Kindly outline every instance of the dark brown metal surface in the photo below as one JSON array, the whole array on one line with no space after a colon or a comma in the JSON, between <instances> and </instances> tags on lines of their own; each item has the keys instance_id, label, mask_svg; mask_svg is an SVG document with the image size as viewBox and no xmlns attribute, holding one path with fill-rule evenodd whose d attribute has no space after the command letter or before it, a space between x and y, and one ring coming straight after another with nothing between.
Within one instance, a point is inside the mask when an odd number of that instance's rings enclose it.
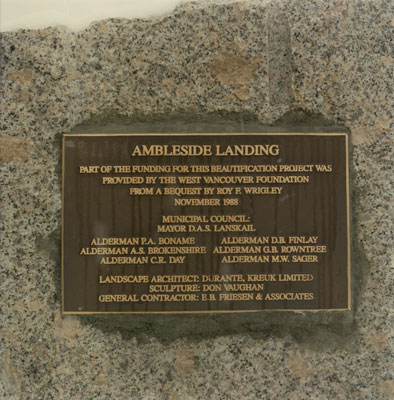
<instances>
[{"instance_id":1,"label":"dark brown metal surface","mask_svg":"<svg viewBox=\"0 0 394 400\"><path fill-rule=\"evenodd\" d=\"M350 308L350 258L348 148L347 134L239 134L63 135L63 212L62 269L63 313L86 313L219 312L235 312L273 310L345 310ZM212 156L144 156L132 155L136 146L167 145L170 152L177 145L207 145L214 151ZM215 150L240 145L264 145L278 144L279 154L241 156L217 155ZM276 166L277 172L202 172L190 171L191 165L208 167L215 166ZM170 173L147 173L116 171L114 166L169 166ZM202 178L209 177L250 177L252 182L208 184ZM218 199L221 205L177 205L176 199L213 199ZM199 223L165 223L165 216L190 216L203 217ZM164 195L164 188L201 188L201 194ZM298 176L303 183L264 183L264 178ZM313 166L311 171L279 171L280 166ZM160 228L170 226L186 225L186 232L159 232ZM188 244L164 244L165 238L191 238ZM238 215L241 222L216 223L217 218ZM135 283L108 283L112 276L121 277L127 276ZM204 277L226 277L234 282L203 282ZM245 188L264 188L269 193L247 194ZM91 254L124 248L127 254ZM128 245L117 245L107 241L112 238L130 241ZM153 194L139 194L131 189L153 188ZM201 177L193 182L181 183L178 177ZM196 246L205 250L205 254L189 254ZM130 180L103 181L107 177L126 177ZM227 231L229 225L237 225L241 232ZM257 237L269 243L246 243ZM176 183L163 179L159 183L159 177L175 177ZM232 193L218 194L217 189L227 188ZM174 166L189 166L189 171L176 170ZM213 188L213 195L203 194L204 188ZM146 183L146 177L156 177L156 182ZM186 277L194 277L192 282L182 282ZM133 178L143 178L144 183L139 183ZM175 253L155 254L162 251Z\"/></svg>"}]
</instances>

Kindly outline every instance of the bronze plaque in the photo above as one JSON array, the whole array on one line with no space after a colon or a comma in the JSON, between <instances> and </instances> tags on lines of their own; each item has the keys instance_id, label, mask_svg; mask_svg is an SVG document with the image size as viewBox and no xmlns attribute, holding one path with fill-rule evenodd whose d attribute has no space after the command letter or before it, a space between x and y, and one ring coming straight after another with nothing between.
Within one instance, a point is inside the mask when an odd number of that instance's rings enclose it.
<instances>
[{"instance_id":1,"label":"bronze plaque","mask_svg":"<svg viewBox=\"0 0 394 400\"><path fill-rule=\"evenodd\" d=\"M194 134L68 134L63 136L63 177L62 300L64 313L183 313L238 312L273 310L301 311L350 310L350 256L348 135L344 133L292 133Z\"/></svg>"}]
</instances>

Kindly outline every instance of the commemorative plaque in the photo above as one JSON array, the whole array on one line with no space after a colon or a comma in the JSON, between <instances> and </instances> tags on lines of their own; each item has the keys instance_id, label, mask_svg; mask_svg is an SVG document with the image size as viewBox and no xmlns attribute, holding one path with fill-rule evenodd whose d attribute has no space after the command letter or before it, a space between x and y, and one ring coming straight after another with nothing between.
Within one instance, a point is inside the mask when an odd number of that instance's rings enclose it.
<instances>
[{"instance_id":1,"label":"commemorative plaque","mask_svg":"<svg viewBox=\"0 0 394 400\"><path fill-rule=\"evenodd\" d=\"M191 134L65 134L63 141L62 312L74 314L112 313L184 313L239 312L273 310L302 311L350 310L350 263L348 137L346 133L289 133Z\"/></svg>"}]
</instances>

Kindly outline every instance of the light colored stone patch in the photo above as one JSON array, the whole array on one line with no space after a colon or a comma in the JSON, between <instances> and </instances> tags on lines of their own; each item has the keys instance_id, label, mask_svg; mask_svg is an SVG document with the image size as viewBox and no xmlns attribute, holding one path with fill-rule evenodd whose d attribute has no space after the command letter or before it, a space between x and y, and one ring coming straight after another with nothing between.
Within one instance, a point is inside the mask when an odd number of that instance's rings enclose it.
<instances>
[{"instance_id":1,"label":"light colored stone patch","mask_svg":"<svg viewBox=\"0 0 394 400\"><path fill-rule=\"evenodd\" d=\"M98 114L99 113L98 109L94 106L90 106L89 108L89 112L94 115Z\"/></svg>"},{"instance_id":2,"label":"light colored stone patch","mask_svg":"<svg viewBox=\"0 0 394 400\"><path fill-rule=\"evenodd\" d=\"M29 150L28 141L24 139L19 139L11 137L7 137L3 136L4 137L0 137L0 163L6 163L14 161L18 162L22 162L27 160L29 156Z\"/></svg>"},{"instance_id":3,"label":"light colored stone patch","mask_svg":"<svg viewBox=\"0 0 394 400\"><path fill-rule=\"evenodd\" d=\"M169 400L179 400L179 393L177 389L175 389L170 393ZM162 400L166 399L164 398L166 397L162 397Z\"/></svg>"},{"instance_id":4,"label":"light colored stone patch","mask_svg":"<svg viewBox=\"0 0 394 400\"><path fill-rule=\"evenodd\" d=\"M381 56L381 60L384 65L386 66L390 66L394 64L394 58L390 56Z\"/></svg>"},{"instance_id":5,"label":"light colored stone patch","mask_svg":"<svg viewBox=\"0 0 394 400\"><path fill-rule=\"evenodd\" d=\"M394 399L394 382L390 380L380 380L377 386L377 392L381 395L386 397L390 399Z\"/></svg>"},{"instance_id":6,"label":"light colored stone patch","mask_svg":"<svg viewBox=\"0 0 394 400\"><path fill-rule=\"evenodd\" d=\"M224 85L231 85L242 86L249 85L253 77L253 75L258 65L257 63L251 63L246 59L229 52L222 52L215 55L211 61L210 70L213 75Z\"/></svg>"},{"instance_id":7,"label":"light colored stone patch","mask_svg":"<svg viewBox=\"0 0 394 400\"><path fill-rule=\"evenodd\" d=\"M56 367L55 372L56 375L71 375L73 372L70 368L65 366L64 364L60 364L60 365Z\"/></svg>"},{"instance_id":8,"label":"light colored stone patch","mask_svg":"<svg viewBox=\"0 0 394 400\"><path fill-rule=\"evenodd\" d=\"M369 141L373 138L371 130L371 128L367 126L360 125L356 125L356 126L351 127L351 140L353 145L359 145L365 143Z\"/></svg>"},{"instance_id":9,"label":"light colored stone patch","mask_svg":"<svg viewBox=\"0 0 394 400\"><path fill-rule=\"evenodd\" d=\"M71 68L69 68L66 72L66 77L65 75L64 81L67 83L78 80L82 79L82 75L78 70Z\"/></svg>"},{"instance_id":10,"label":"light colored stone patch","mask_svg":"<svg viewBox=\"0 0 394 400\"><path fill-rule=\"evenodd\" d=\"M2 327L0 330L0 339L2 339L6 342L12 344L17 344L20 339L20 332L13 330L11 330L5 327Z\"/></svg>"},{"instance_id":11,"label":"light colored stone patch","mask_svg":"<svg viewBox=\"0 0 394 400\"><path fill-rule=\"evenodd\" d=\"M30 100L29 91L24 88L22 88L20 94L20 98L21 102L26 103Z\"/></svg>"},{"instance_id":12,"label":"light colored stone patch","mask_svg":"<svg viewBox=\"0 0 394 400\"><path fill-rule=\"evenodd\" d=\"M188 94L189 90L189 88L187 86L183 85L179 85L176 89L176 94L179 96L184 96Z\"/></svg>"},{"instance_id":13,"label":"light colored stone patch","mask_svg":"<svg viewBox=\"0 0 394 400\"><path fill-rule=\"evenodd\" d=\"M5 389L8 393L13 394L20 393L21 389L21 380L20 376L11 359L10 351L6 350L2 355L0 359L0 381L4 384Z\"/></svg>"},{"instance_id":14,"label":"light colored stone patch","mask_svg":"<svg viewBox=\"0 0 394 400\"><path fill-rule=\"evenodd\" d=\"M345 11L347 11L347 7L344 5L340 3L331 2L333 3L328 3L328 9L326 13L328 15L334 15L341 14Z\"/></svg>"},{"instance_id":15,"label":"light colored stone patch","mask_svg":"<svg viewBox=\"0 0 394 400\"><path fill-rule=\"evenodd\" d=\"M237 38L234 43L232 47L234 51L238 53L239 54L243 54L245 50L247 47L247 43L241 38Z\"/></svg>"},{"instance_id":16,"label":"light colored stone patch","mask_svg":"<svg viewBox=\"0 0 394 400\"><path fill-rule=\"evenodd\" d=\"M95 385L103 385L108 383L108 379L107 378L104 374L105 373L100 372L95 379L94 382Z\"/></svg>"},{"instance_id":17,"label":"light colored stone patch","mask_svg":"<svg viewBox=\"0 0 394 400\"><path fill-rule=\"evenodd\" d=\"M30 312L36 312L44 309L45 307L42 303L41 301L37 300L34 300L27 302L27 307Z\"/></svg>"},{"instance_id":18,"label":"light colored stone patch","mask_svg":"<svg viewBox=\"0 0 394 400\"><path fill-rule=\"evenodd\" d=\"M79 320L75 316L65 315L67 316L56 315L53 325L53 335L57 338L61 340L65 340L72 343L76 343L78 338L82 332L81 326Z\"/></svg>"},{"instance_id":19,"label":"light colored stone patch","mask_svg":"<svg viewBox=\"0 0 394 400\"><path fill-rule=\"evenodd\" d=\"M379 333L372 335L369 339L367 343L367 345L375 351L380 352L386 347L387 343L387 337L388 337L387 333L382 332L384 333Z\"/></svg>"},{"instance_id":20,"label":"light colored stone patch","mask_svg":"<svg viewBox=\"0 0 394 400\"><path fill-rule=\"evenodd\" d=\"M195 367L195 362L194 364L193 356L195 355L195 351L191 349L186 349L182 348L177 350L176 355L176 367L177 375L180 376L186 376L190 374L194 371Z\"/></svg>"},{"instance_id":21,"label":"light colored stone patch","mask_svg":"<svg viewBox=\"0 0 394 400\"><path fill-rule=\"evenodd\" d=\"M250 98L250 95L249 88L245 86L243 86L236 90L235 90L234 94L237 95L235 96L241 100L246 100Z\"/></svg>"},{"instance_id":22,"label":"light colored stone patch","mask_svg":"<svg viewBox=\"0 0 394 400\"><path fill-rule=\"evenodd\" d=\"M98 25L99 30L103 33L109 32L108 31L108 21L104 20L105 21L101 21Z\"/></svg>"},{"instance_id":23,"label":"light colored stone patch","mask_svg":"<svg viewBox=\"0 0 394 400\"><path fill-rule=\"evenodd\" d=\"M312 374L312 372L313 372L308 363L299 353L292 353L289 358L287 362L287 366L292 374L296 377L299 378L304 378Z\"/></svg>"},{"instance_id":24,"label":"light colored stone patch","mask_svg":"<svg viewBox=\"0 0 394 400\"><path fill-rule=\"evenodd\" d=\"M173 88L175 87L175 83L174 78L166 78L164 79L163 79L162 83L163 87L169 88Z\"/></svg>"},{"instance_id":25,"label":"light colored stone patch","mask_svg":"<svg viewBox=\"0 0 394 400\"><path fill-rule=\"evenodd\" d=\"M392 120L391 119L387 114L383 114L375 121L374 130L373 128L374 133L379 134L380 134L386 131L390 128Z\"/></svg>"},{"instance_id":26,"label":"light colored stone patch","mask_svg":"<svg viewBox=\"0 0 394 400\"><path fill-rule=\"evenodd\" d=\"M33 73L31 69L25 69L21 70L11 71L6 74L6 79L7 79L19 82L19 83L23 83L31 81L33 77Z\"/></svg>"}]
</instances>

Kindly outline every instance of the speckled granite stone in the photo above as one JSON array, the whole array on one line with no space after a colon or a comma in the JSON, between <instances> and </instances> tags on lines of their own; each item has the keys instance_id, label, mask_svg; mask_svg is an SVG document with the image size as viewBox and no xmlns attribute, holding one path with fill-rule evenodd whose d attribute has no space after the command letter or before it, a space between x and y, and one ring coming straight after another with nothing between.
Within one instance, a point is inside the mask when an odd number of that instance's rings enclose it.
<instances>
[{"instance_id":1,"label":"speckled granite stone","mask_svg":"<svg viewBox=\"0 0 394 400\"><path fill-rule=\"evenodd\" d=\"M111 19L92 24L88 29L76 33L63 28L9 32L1 35L1 105L0 128L1 195L1 316L0 347L2 352L0 398L16 400L81 399L117 400L136 399L290 399L394 399L393 321L393 255L394 9L393 0L306 0L256 1L189 3L163 19L141 20ZM358 286L354 312L349 316L306 318L299 314L267 314L266 321L217 316L193 319L156 317L149 319L133 318L117 322L90 317L60 316L60 239L61 201L60 178L60 136L84 121L114 115L122 116L134 127L146 119L174 115L195 115L195 119L229 114L255 119L264 124L284 123L300 115L316 115L351 130L353 149L352 170L355 280ZM312 130L313 122L305 122Z\"/></svg>"}]
</instances>

